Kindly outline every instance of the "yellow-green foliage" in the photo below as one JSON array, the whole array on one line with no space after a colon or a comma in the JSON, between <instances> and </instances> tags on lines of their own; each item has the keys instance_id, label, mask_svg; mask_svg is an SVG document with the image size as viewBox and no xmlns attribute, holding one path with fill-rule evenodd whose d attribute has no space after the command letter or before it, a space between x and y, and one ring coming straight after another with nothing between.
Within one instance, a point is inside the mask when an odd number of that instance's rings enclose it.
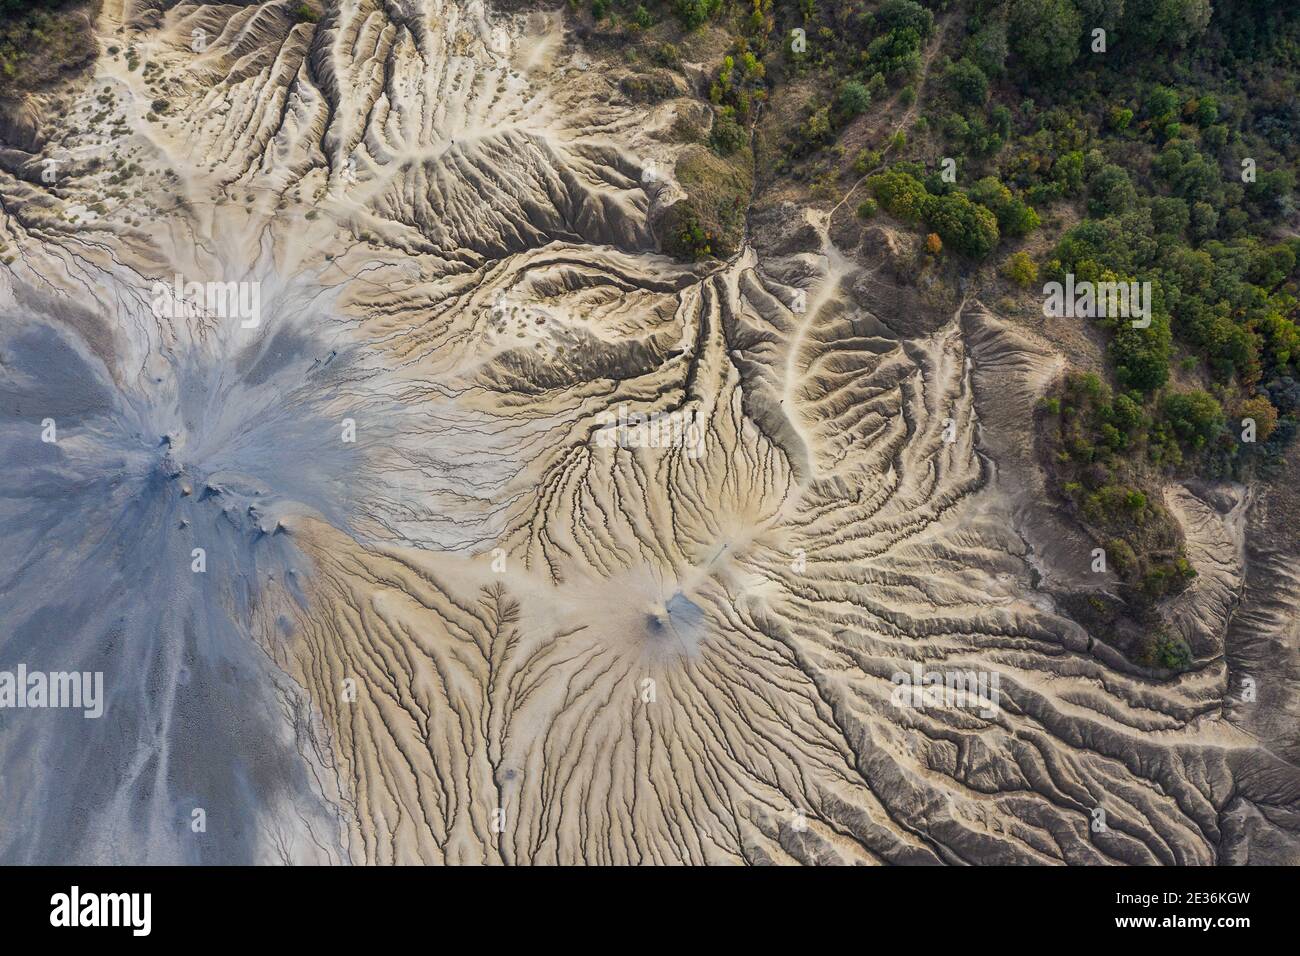
<instances>
[{"instance_id":1,"label":"yellow-green foliage","mask_svg":"<svg viewBox=\"0 0 1300 956\"><path fill-rule=\"evenodd\" d=\"M0 0L0 96L38 88L57 78L63 71L84 65L92 59L96 50L90 18L98 9L98 0L20 0Z\"/></svg>"}]
</instances>

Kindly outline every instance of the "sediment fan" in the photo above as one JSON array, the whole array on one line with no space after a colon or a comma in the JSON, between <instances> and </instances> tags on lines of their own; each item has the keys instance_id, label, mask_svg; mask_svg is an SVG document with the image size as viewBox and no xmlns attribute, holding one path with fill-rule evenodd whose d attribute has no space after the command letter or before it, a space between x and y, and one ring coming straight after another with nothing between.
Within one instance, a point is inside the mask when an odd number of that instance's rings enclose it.
<instances>
[{"instance_id":1,"label":"sediment fan","mask_svg":"<svg viewBox=\"0 0 1300 956\"><path fill-rule=\"evenodd\" d=\"M1180 678L1151 679L1062 614L1038 582L1071 574L1071 536L1045 509L1028 426L1034 399L1061 359L974 301L936 319L891 306L876 270L837 247L828 214L778 205L753 209L747 246L732 262L685 266L655 253L655 214L679 195L670 171L672 100L648 111L614 95L613 73L566 37L558 11L510 15L473 1L325 2L319 23L297 22L288 2L217 5L106 2L98 31L147 67L104 54L60 117L29 103L27 145L2 152L0 240L18 251L0 275L0 663L105 672L106 714L0 715L0 860L22 861L1198 863L1296 860L1295 679L1296 574L1282 542L1247 546L1268 510L1239 495L1169 491L1203 575L1171 611L1199 660ZM998 707L900 707L898 675L926 671L997 674ZM174 277L257 287L257 321L205 311L160 319L154 292ZM1253 673L1263 706L1242 710L1232 679ZM109 180L123 165L135 171L129 195ZM56 183L40 178L47 156L61 160Z\"/></svg>"}]
</instances>

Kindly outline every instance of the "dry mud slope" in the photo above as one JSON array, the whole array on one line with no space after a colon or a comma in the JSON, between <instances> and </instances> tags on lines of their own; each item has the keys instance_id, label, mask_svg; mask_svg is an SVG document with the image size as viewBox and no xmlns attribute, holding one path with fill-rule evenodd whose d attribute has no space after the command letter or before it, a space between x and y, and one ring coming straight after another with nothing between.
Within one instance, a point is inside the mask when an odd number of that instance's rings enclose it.
<instances>
[{"instance_id":1,"label":"dry mud slope","mask_svg":"<svg viewBox=\"0 0 1300 956\"><path fill-rule=\"evenodd\" d=\"M1051 590L1086 582L1088 547L1052 514L1029 447L1032 404L1063 359L975 302L928 318L873 266L873 236L840 243L825 212L759 203L744 251L731 262L683 266L654 253L656 214L677 197L668 129L687 99L640 107L616 93L622 66L596 63L565 33L560 12L505 13L475 0L327 0L319 23L294 23L289 1L211 5L153 0L105 0L93 73L5 110L0 180L0 668L103 671L105 711L0 710L0 860L64 862L837 863L1295 863L1300 805L1296 546L1280 491L1170 488L1202 576L1167 614L1195 651L1195 667L1178 677L1141 671L1059 611ZM258 315L213 303L171 310L154 285L177 277L258 291ZM898 693L913 671L996 677L998 693L964 705Z\"/></svg>"}]
</instances>

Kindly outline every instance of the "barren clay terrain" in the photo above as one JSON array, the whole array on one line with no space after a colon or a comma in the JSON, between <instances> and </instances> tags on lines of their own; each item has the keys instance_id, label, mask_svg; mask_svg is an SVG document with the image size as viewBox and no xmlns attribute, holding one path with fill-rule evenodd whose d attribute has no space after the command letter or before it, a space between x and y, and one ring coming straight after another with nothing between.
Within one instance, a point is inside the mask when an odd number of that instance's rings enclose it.
<instances>
[{"instance_id":1,"label":"barren clay terrain","mask_svg":"<svg viewBox=\"0 0 1300 956\"><path fill-rule=\"evenodd\" d=\"M819 192L779 171L764 118L798 114L816 84L793 80L739 126L742 148L724 157L709 147L709 85L728 44L708 25L680 42L674 64L631 63L582 10L479 0L316 0L312 3L106 0L82 12L91 55L0 95L0 670L103 675L98 714L29 698L0 711L0 860L7 863L1224 864L1300 862L1300 553L1294 448L1267 477L1149 475L1151 507L1195 578L1131 615L1114 567L1096 568L1097 538L1061 493L1043 401L1069 368L1102 369L1105 357L1088 322L1042 318L1039 300L941 257L923 282L907 276L929 230L854 212L934 94L925 81L964 25L959 12L940 15L916 65L915 95L887 92L847 130L836 192ZM1151 628L1188 650L1177 665L1141 652ZM875 163L848 168L860 144L884 144Z\"/></svg>"}]
</instances>

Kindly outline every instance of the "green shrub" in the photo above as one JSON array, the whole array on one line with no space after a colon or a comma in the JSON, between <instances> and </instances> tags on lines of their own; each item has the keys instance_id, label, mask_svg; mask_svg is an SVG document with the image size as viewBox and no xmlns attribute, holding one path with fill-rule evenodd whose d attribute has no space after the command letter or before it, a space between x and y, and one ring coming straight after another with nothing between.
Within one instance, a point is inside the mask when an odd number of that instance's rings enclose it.
<instances>
[{"instance_id":1,"label":"green shrub","mask_svg":"<svg viewBox=\"0 0 1300 956\"><path fill-rule=\"evenodd\" d=\"M730 155L744 146L748 138L746 131L736 120L733 107L723 107L718 112L715 119L711 135L711 144L716 151L723 155Z\"/></svg>"},{"instance_id":2,"label":"green shrub","mask_svg":"<svg viewBox=\"0 0 1300 956\"><path fill-rule=\"evenodd\" d=\"M963 193L954 191L944 195L932 195L916 177L901 169L897 168L867 178L868 188L891 215L908 222L924 222L937 234L945 245L971 258L982 258L995 247L999 239L997 219L989 209L972 201Z\"/></svg>"},{"instance_id":3,"label":"green shrub","mask_svg":"<svg viewBox=\"0 0 1300 956\"><path fill-rule=\"evenodd\" d=\"M1192 664L1192 655L1189 647L1182 638L1173 636L1162 631L1154 639L1152 651L1153 662L1161 668L1180 672L1186 670Z\"/></svg>"},{"instance_id":4,"label":"green shrub","mask_svg":"<svg viewBox=\"0 0 1300 956\"><path fill-rule=\"evenodd\" d=\"M989 82L983 71L971 60L963 58L949 66L944 75L944 82L956 95L961 102L968 105L981 106L987 101L989 94Z\"/></svg>"},{"instance_id":5,"label":"green shrub","mask_svg":"<svg viewBox=\"0 0 1300 956\"><path fill-rule=\"evenodd\" d=\"M1038 268L1031 257L1024 251L1018 251L1005 260L1001 269L1002 274L1010 281L1023 288L1028 288L1036 282L1038 275Z\"/></svg>"},{"instance_id":6,"label":"green shrub","mask_svg":"<svg viewBox=\"0 0 1300 956\"><path fill-rule=\"evenodd\" d=\"M985 207L973 202L963 194L955 192L945 196L931 197L926 205L925 220L938 234L945 244L972 258L982 258L992 251L999 239L998 223L994 214Z\"/></svg>"},{"instance_id":7,"label":"green shrub","mask_svg":"<svg viewBox=\"0 0 1300 956\"><path fill-rule=\"evenodd\" d=\"M866 112L871 103L871 96L865 85L855 80L850 80L841 86L837 99L837 112L844 121L848 121Z\"/></svg>"},{"instance_id":8,"label":"green shrub","mask_svg":"<svg viewBox=\"0 0 1300 956\"><path fill-rule=\"evenodd\" d=\"M673 11L688 30L694 30L713 17L721 9L721 0L673 0Z\"/></svg>"},{"instance_id":9,"label":"green shrub","mask_svg":"<svg viewBox=\"0 0 1300 956\"><path fill-rule=\"evenodd\" d=\"M1226 421L1221 405L1214 397L1201 390L1168 394L1163 401L1162 412L1173 431L1182 442L1194 448L1200 448L1212 441L1224 428Z\"/></svg>"},{"instance_id":10,"label":"green shrub","mask_svg":"<svg viewBox=\"0 0 1300 956\"><path fill-rule=\"evenodd\" d=\"M1079 54L1082 25L1080 14L1069 0L1013 0L1009 12L1009 33L1012 51L1023 70L1033 76L1045 79L1060 79Z\"/></svg>"},{"instance_id":11,"label":"green shrub","mask_svg":"<svg viewBox=\"0 0 1300 956\"><path fill-rule=\"evenodd\" d=\"M1037 213L1013 193L995 177L986 177L977 181L969 192L969 197L992 211L997 219L999 229L1002 234L1022 238L1041 224Z\"/></svg>"}]
</instances>

